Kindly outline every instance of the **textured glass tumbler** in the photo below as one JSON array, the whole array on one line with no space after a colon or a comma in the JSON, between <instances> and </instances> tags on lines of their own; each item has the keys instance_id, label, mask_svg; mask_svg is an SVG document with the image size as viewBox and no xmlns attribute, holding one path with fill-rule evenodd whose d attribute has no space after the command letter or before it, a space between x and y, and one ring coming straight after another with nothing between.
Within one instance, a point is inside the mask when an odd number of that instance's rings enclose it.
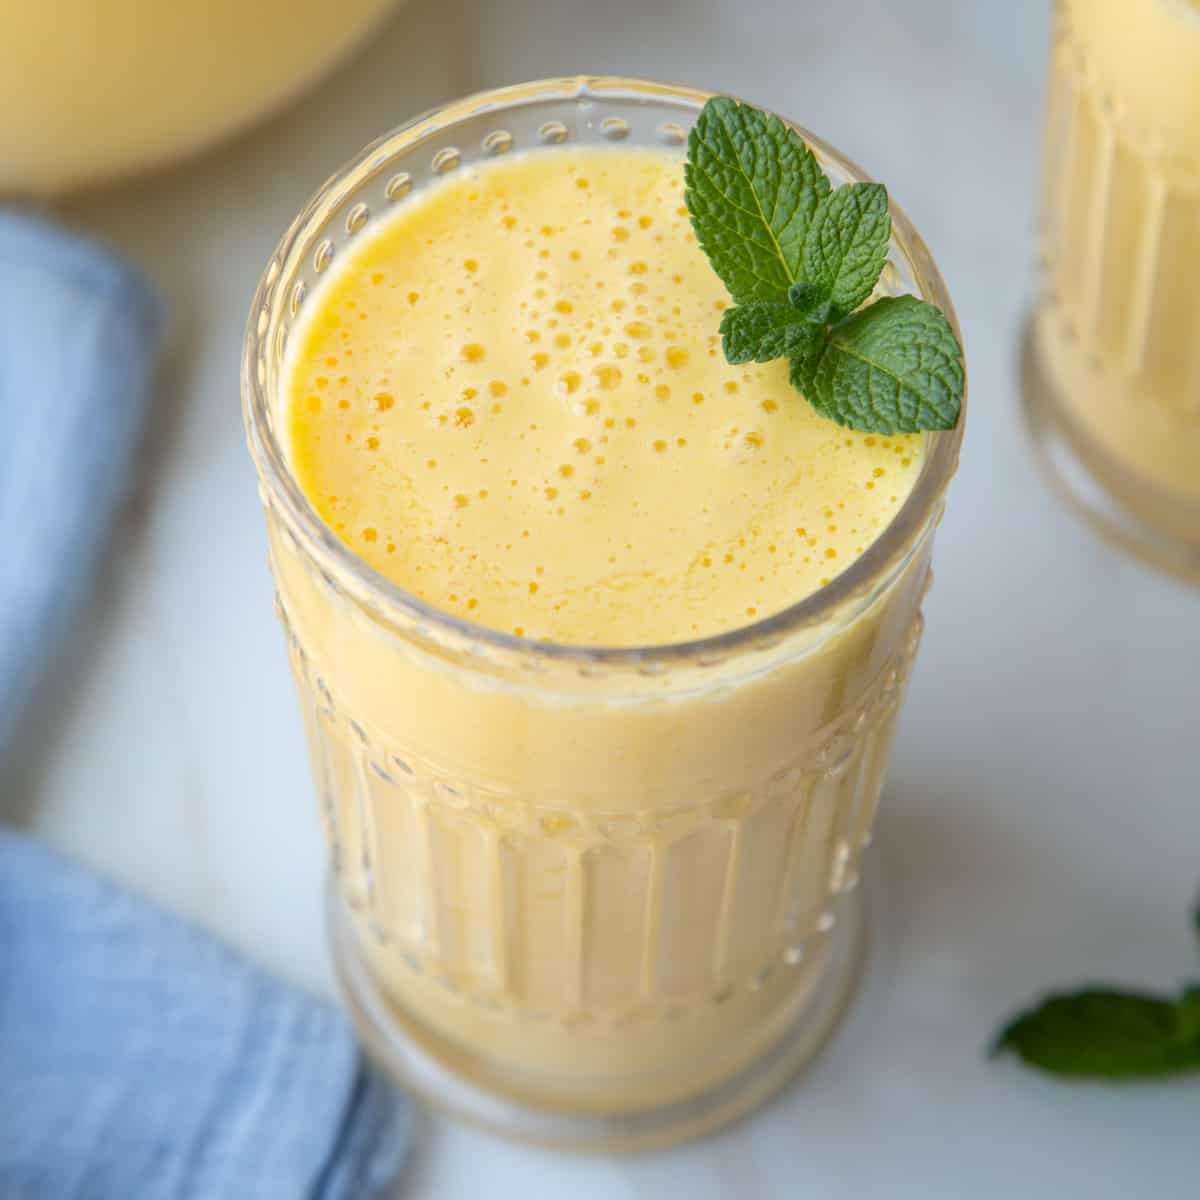
<instances>
[{"instance_id":1,"label":"textured glass tumbler","mask_svg":"<svg viewBox=\"0 0 1200 1200\"><path fill-rule=\"evenodd\" d=\"M684 644L613 650L530 642L444 614L375 574L323 525L295 483L282 440L282 362L307 296L343 246L435 178L487 157L543 146L619 142L681 149L705 94L651 83L593 78L537 82L472 97L417 119L375 143L320 190L278 246L254 300L244 358L245 418L264 499L278 602L304 716L332 864L330 928L341 985L365 1041L387 1069L434 1103L514 1138L620 1151L684 1140L741 1116L780 1086L822 1043L849 998L860 958L857 884L897 715L920 635L932 537L958 457L962 429L934 436L914 491L875 544L830 585L784 612L720 636ZM954 313L927 248L898 210L881 291L918 293ZM845 158L804 132L835 183L863 177Z\"/></svg>"},{"instance_id":2,"label":"textured glass tumbler","mask_svg":"<svg viewBox=\"0 0 1200 1200\"><path fill-rule=\"evenodd\" d=\"M1040 461L1065 499L1111 540L1162 569L1200 582L1200 6L1190 0L1058 0L1050 62L1043 172L1039 298L1027 328L1023 371L1024 403Z\"/></svg>"}]
</instances>

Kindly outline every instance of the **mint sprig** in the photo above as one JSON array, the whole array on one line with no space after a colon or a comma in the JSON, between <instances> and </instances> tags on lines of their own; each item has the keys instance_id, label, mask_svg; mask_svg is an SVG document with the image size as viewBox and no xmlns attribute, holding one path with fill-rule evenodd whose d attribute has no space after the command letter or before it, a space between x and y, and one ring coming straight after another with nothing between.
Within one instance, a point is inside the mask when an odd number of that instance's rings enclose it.
<instances>
[{"instance_id":1,"label":"mint sprig","mask_svg":"<svg viewBox=\"0 0 1200 1200\"><path fill-rule=\"evenodd\" d=\"M1187 986L1176 998L1108 987L1089 988L1051 996L1005 1025L993 1043L992 1054L1013 1052L1027 1064L1058 1076L1122 1080L1150 1078L1200 1070L1200 986ZM1200 907L1193 914L1194 929L1200 935Z\"/></svg>"},{"instance_id":2,"label":"mint sprig","mask_svg":"<svg viewBox=\"0 0 1200 1200\"><path fill-rule=\"evenodd\" d=\"M874 290L885 265L891 230L886 188L877 183L852 183L834 189L800 135L776 117L723 96L706 102L689 136L685 198L697 239L735 303L721 318L723 349L730 364L788 358L791 382L821 414L848 428L885 434L952 428L958 421L965 379L961 348L946 318L937 307L911 296L879 298L862 309Z\"/></svg>"}]
</instances>

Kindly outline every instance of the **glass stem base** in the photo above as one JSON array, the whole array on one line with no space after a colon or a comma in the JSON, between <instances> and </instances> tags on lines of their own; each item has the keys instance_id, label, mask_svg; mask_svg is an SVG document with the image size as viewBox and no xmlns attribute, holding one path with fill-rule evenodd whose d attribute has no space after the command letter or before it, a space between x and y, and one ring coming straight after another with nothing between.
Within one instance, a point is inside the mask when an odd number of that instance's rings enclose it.
<instances>
[{"instance_id":1,"label":"glass stem base","mask_svg":"<svg viewBox=\"0 0 1200 1200\"><path fill-rule=\"evenodd\" d=\"M781 1090L823 1047L847 1008L861 974L865 949L859 888L837 900L826 968L782 1038L758 1059L718 1085L698 1095L654 1109L601 1115L560 1112L528 1105L483 1087L456 1069L397 1021L362 959L345 905L331 876L326 897L328 931L339 988L366 1051L383 1072L437 1110L514 1141L560 1150L598 1153L636 1153L697 1139L747 1116Z\"/></svg>"},{"instance_id":2,"label":"glass stem base","mask_svg":"<svg viewBox=\"0 0 1200 1200\"><path fill-rule=\"evenodd\" d=\"M1075 430L1055 386L1042 367L1038 354L1035 318L1031 315L1026 322L1021 342L1020 385L1025 422L1040 469L1055 493L1103 539L1153 568L1195 584L1200 584L1200 545L1183 542L1156 527L1115 497L1089 466L1077 447L1083 432Z\"/></svg>"}]
</instances>

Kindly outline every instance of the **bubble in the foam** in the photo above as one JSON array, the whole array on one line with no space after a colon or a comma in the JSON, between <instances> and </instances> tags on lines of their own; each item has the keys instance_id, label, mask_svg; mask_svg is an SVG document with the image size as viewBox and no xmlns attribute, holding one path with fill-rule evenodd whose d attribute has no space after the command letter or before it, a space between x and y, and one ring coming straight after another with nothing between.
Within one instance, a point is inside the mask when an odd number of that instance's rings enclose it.
<instances>
[{"instance_id":1,"label":"bubble in the foam","mask_svg":"<svg viewBox=\"0 0 1200 1200\"><path fill-rule=\"evenodd\" d=\"M599 387L606 391L614 390L621 384L622 374L620 368L612 364L602 364L592 369L592 375Z\"/></svg>"}]
</instances>

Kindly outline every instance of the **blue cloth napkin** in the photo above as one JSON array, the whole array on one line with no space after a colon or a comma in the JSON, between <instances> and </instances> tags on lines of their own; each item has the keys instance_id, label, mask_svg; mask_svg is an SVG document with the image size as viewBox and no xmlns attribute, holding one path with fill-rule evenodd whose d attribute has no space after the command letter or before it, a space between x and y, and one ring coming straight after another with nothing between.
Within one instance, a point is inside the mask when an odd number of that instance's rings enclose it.
<instances>
[{"instance_id":1,"label":"blue cloth napkin","mask_svg":"<svg viewBox=\"0 0 1200 1200\"><path fill-rule=\"evenodd\" d=\"M375 1196L399 1168L407 1138L406 1112L390 1089L367 1071L348 1025L335 1010L270 978L201 932L66 861L27 836L0 831L0 1197L4 1200L335 1200ZM85 591L129 482L147 406L162 323L161 305L140 273L99 247L34 217L0 212L0 757L19 731L20 717Z\"/></svg>"},{"instance_id":2,"label":"blue cloth napkin","mask_svg":"<svg viewBox=\"0 0 1200 1200\"><path fill-rule=\"evenodd\" d=\"M77 868L28 837L0 833L0 1195L7 1200L150 1200L154 1198L328 1200L374 1196L393 1178L402 1154L404 1127L391 1090L365 1071L351 1034L337 1011L271 979L201 932Z\"/></svg>"},{"instance_id":3,"label":"blue cloth napkin","mask_svg":"<svg viewBox=\"0 0 1200 1200\"><path fill-rule=\"evenodd\" d=\"M0 650L0 755L10 742L48 657L76 607L104 548L104 537L130 484L132 465L145 414L162 322L161 304L141 275L111 255L36 218L0 211Z\"/></svg>"}]
</instances>

